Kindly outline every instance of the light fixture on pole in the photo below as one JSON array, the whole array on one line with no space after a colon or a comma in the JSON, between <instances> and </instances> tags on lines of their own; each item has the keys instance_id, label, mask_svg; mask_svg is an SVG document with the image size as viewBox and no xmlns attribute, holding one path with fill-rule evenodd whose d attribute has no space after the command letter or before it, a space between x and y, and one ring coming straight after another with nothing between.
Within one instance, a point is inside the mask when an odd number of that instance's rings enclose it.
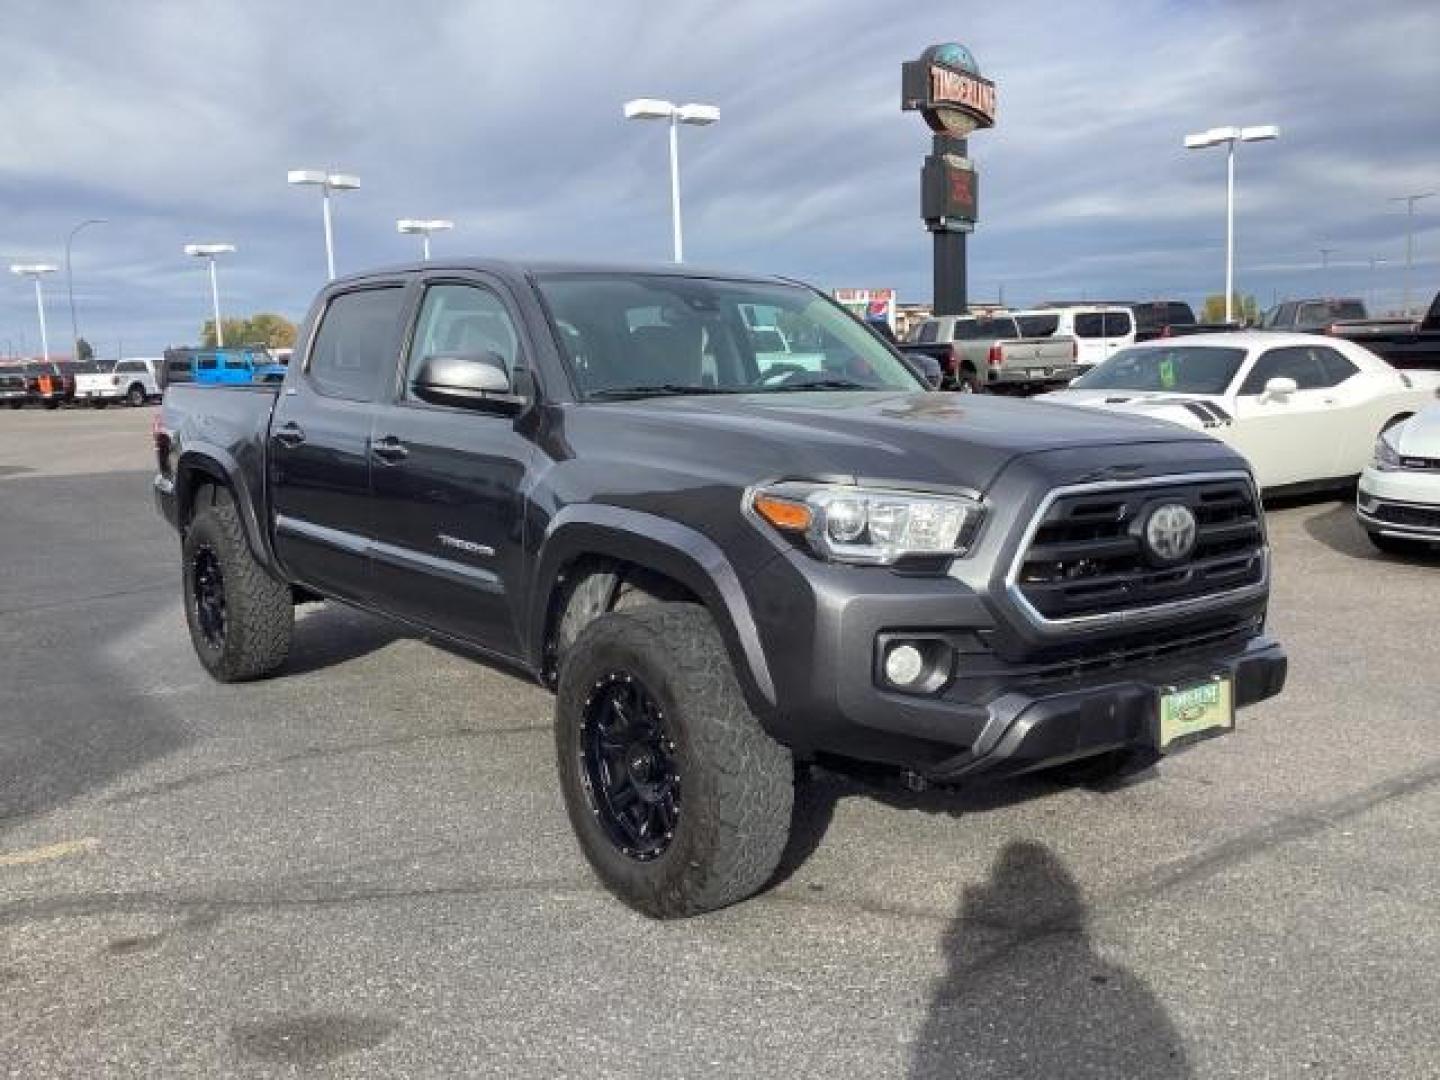
<instances>
[{"instance_id":1,"label":"light fixture on pole","mask_svg":"<svg viewBox=\"0 0 1440 1080\"><path fill-rule=\"evenodd\" d=\"M75 236L85 228L91 225L108 223L108 219L86 219L75 226L68 234L65 247L65 268L67 287L69 311L72 324L72 341L74 342L75 358L79 359L79 350L78 345L80 338L74 297L73 280L71 265L71 249Z\"/></svg>"},{"instance_id":2,"label":"light fixture on pole","mask_svg":"<svg viewBox=\"0 0 1440 1080\"><path fill-rule=\"evenodd\" d=\"M1269 141L1279 137L1279 129L1275 124L1244 127L1218 127L1184 137L1184 146L1188 149L1202 149L1224 144L1227 148L1226 245L1225 322L1233 322L1234 222L1234 155L1236 142Z\"/></svg>"},{"instance_id":3,"label":"light fixture on pole","mask_svg":"<svg viewBox=\"0 0 1440 1080\"><path fill-rule=\"evenodd\" d=\"M334 191L356 190L360 187L359 177L349 174L335 173L322 170L300 169L287 172L288 184L300 186L319 186L322 192L323 216L328 278L333 280L336 275L335 266L330 194Z\"/></svg>"},{"instance_id":4,"label":"light fixture on pole","mask_svg":"<svg viewBox=\"0 0 1440 1080\"><path fill-rule=\"evenodd\" d=\"M430 243L430 235L435 232L452 230L454 226L453 221L442 219L401 219L396 222L397 232L404 234L419 234L422 239L422 254L425 261L429 260L431 256Z\"/></svg>"},{"instance_id":5,"label":"light fixture on pole","mask_svg":"<svg viewBox=\"0 0 1440 1080\"><path fill-rule=\"evenodd\" d=\"M1391 202L1405 202L1407 206L1406 258L1404 288L1404 312L1409 315L1411 302L1411 280L1413 265L1414 210L1416 202L1436 195L1435 190L1393 197L1387 200Z\"/></svg>"},{"instance_id":6,"label":"light fixture on pole","mask_svg":"<svg viewBox=\"0 0 1440 1080\"><path fill-rule=\"evenodd\" d=\"M36 264L11 264L10 271L17 275L33 278L40 330L43 359L48 363L50 359L48 348L48 334L45 313L41 280L42 276L55 272L58 268L52 264L34 263Z\"/></svg>"},{"instance_id":7,"label":"light fixture on pole","mask_svg":"<svg viewBox=\"0 0 1440 1080\"><path fill-rule=\"evenodd\" d=\"M708 126L720 120L720 111L717 106L695 103L678 105L662 100L641 98L626 102L623 108L624 118L631 120L652 120L661 119L669 121L669 146L673 247L673 258L676 263L683 262L683 238L681 213L678 150L678 125Z\"/></svg>"},{"instance_id":8,"label":"light fixture on pole","mask_svg":"<svg viewBox=\"0 0 1440 1080\"><path fill-rule=\"evenodd\" d=\"M218 283L216 265L216 259L218 255L234 253L236 249L234 245L221 243L188 244L183 248L185 254L194 257L202 258L207 260L211 288L214 323L217 348L224 348L223 332L218 294Z\"/></svg>"}]
</instances>

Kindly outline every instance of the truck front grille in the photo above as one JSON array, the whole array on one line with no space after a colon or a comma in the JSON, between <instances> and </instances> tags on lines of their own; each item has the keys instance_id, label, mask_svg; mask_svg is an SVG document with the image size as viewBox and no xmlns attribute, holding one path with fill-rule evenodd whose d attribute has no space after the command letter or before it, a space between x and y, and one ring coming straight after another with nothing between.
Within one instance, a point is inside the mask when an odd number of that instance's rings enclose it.
<instances>
[{"instance_id":1,"label":"truck front grille","mask_svg":"<svg viewBox=\"0 0 1440 1080\"><path fill-rule=\"evenodd\" d=\"M1058 622L1096 618L1178 603L1198 604L1210 598L1264 583L1266 573L1266 545L1260 507L1253 485L1247 477L1226 475L1212 478L1168 478L1152 481L1062 489L1044 505L1012 575L1012 588L1041 621ZM1190 509L1198 522L1194 547L1184 560L1167 566L1149 554L1140 534L1149 509L1160 503L1181 503Z\"/></svg>"}]
</instances>

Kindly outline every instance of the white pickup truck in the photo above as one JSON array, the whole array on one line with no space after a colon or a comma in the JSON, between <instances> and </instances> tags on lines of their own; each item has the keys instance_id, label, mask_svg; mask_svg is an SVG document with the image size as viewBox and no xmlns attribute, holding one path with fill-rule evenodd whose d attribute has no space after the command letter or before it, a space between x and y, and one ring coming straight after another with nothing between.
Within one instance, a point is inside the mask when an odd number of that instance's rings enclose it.
<instances>
[{"instance_id":1,"label":"white pickup truck","mask_svg":"<svg viewBox=\"0 0 1440 1080\"><path fill-rule=\"evenodd\" d=\"M1078 344L1074 338L1033 332L1023 319L1007 313L988 316L940 316L923 321L912 340L901 346L902 351L930 355L940 362L943 388L965 392L1032 393L1056 389L1081 373L1077 366Z\"/></svg>"},{"instance_id":2,"label":"white pickup truck","mask_svg":"<svg viewBox=\"0 0 1440 1080\"><path fill-rule=\"evenodd\" d=\"M163 361L157 358L129 358L118 360L112 367L77 374L75 400L96 408L103 408L112 402L125 402L132 406L141 406L160 397L162 391L157 378L157 372Z\"/></svg>"}]
</instances>

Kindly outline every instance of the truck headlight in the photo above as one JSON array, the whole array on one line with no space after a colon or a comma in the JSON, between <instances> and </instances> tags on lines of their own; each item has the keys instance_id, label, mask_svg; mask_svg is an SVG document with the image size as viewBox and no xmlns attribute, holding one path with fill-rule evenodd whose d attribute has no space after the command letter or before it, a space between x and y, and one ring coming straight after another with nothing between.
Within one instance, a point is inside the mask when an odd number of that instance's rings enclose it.
<instances>
[{"instance_id":1,"label":"truck headlight","mask_svg":"<svg viewBox=\"0 0 1440 1080\"><path fill-rule=\"evenodd\" d=\"M888 565L908 556L960 556L971 548L985 511L980 501L963 495L933 494L853 486L784 482L751 490L746 500L750 511L784 534L802 536L816 555L836 562Z\"/></svg>"},{"instance_id":2,"label":"truck headlight","mask_svg":"<svg viewBox=\"0 0 1440 1080\"><path fill-rule=\"evenodd\" d=\"M1373 459L1375 467L1381 471L1397 471L1403 468L1398 452L1392 443L1388 440L1389 430L1378 437L1375 444Z\"/></svg>"}]
</instances>

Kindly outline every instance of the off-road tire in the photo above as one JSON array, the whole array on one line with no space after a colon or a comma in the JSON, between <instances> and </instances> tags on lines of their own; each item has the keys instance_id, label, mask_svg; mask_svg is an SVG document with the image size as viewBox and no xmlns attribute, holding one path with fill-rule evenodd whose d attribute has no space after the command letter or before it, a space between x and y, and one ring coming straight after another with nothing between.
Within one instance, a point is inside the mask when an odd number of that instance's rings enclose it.
<instances>
[{"instance_id":1,"label":"off-road tire","mask_svg":"<svg viewBox=\"0 0 1440 1080\"><path fill-rule=\"evenodd\" d=\"M771 879L787 843L794 797L791 753L764 732L748 706L730 664L726 648L707 611L695 604L665 603L612 612L589 622L562 660L556 704L556 740L559 776L569 816L583 853L606 888L633 909L658 919L688 917L725 907L754 895ZM629 673L642 682L659 705L679 775L680 801L673 837L665 849L645 862L624 853L607 833L586 786L582 754L582 731L588 702L598 686L618 672Z\"/></svg>"},{"instance_id":2,"label":"off-road tire","mask_svg":"<svg viewBox=\"0 0 1440 1080\"><path fill-rule=\"evenodd\" d=\"M290 587L274 579L255 559L246 542L231 492L220 486L208 486L197 493L196 511L182 542L182 585L187 622L197 656L212 677L221 682L237 682L260 678L273 672L283 664L290 649L294 616ZM201 628L196 599L195 561L205 551L212 552L220 570L225 608L224 631L219 644L212 643Z\"/></svg>"}]
</instances>

